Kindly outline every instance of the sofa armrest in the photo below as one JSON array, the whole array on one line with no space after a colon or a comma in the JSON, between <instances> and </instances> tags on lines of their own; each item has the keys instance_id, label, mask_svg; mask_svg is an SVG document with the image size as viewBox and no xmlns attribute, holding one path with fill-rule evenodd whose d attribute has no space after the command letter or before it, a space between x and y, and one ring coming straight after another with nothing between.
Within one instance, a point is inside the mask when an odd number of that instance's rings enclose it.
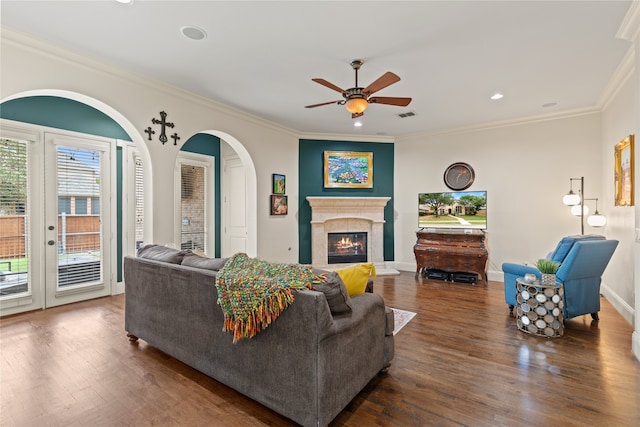
<instances>
[{"instance_id":1,"label":"sofa armrest","mask_svg":"<svg viewBox=\"0 0 640 427\"><path fill-rule=\"evenodd\" d=\"M363 293L352 298L353 309L351 314L334 316L331 327L322 331L319 338L318 367L319 397L320 405L328 414L338 414L344 407L338 402L349 402L363 389L372 378L389 365L390 359L393 355L393 336L386 336L387 317L383 298L377 293ZM327 419L320 422L320 425L328 424L331 419Z\"/></svg>"},{"instance_id":2,"label":"sofa armrest","mask_svg":"<svg viewBox=\"0 0 640 427\"><path fill-rule=\"evenodd\" d=\"M535 274L538 278L542 277L539 271L536 267L512 263L502 263L502 269L504 273L504 287L505 301L510 307L514 307L516 304L516 295L517 291L516 286L516 279L520 277L524 277L525 274Z\"/></svg>"},{"instance_id":3,"label":"sofa armrest","mask_svg":"<svg viewBox=\"0 0 640 427\"><path fill-rule=\"evenodd\" d=\"M517 277L524 277L525 274L535 274L540 279L540 271L536 267L512 263L502 263L502 269L505 274L514 275Z\"/></svg>"}]
</instances>

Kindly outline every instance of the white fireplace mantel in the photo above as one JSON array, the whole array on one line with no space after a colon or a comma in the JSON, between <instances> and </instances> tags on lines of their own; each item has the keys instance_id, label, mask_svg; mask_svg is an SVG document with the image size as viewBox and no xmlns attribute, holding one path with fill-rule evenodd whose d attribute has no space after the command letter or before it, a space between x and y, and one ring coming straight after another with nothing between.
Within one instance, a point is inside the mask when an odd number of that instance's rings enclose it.
<instances>
[{"instance_id":1,"label":"white fireplace mantel","mask_svg":"<svg viewBox=\"0 0 640 427\"><path fill-rule=\"evenodd\" d=\"M334 197L308 196L307 198L312 210L311 226L312 254L312 264L319 267L328 265L328 233L339 232L368 232L367 258L369 262L373 262L377 266L384 267L384 209L391 197Z\"/></svg>"}]
</instances>

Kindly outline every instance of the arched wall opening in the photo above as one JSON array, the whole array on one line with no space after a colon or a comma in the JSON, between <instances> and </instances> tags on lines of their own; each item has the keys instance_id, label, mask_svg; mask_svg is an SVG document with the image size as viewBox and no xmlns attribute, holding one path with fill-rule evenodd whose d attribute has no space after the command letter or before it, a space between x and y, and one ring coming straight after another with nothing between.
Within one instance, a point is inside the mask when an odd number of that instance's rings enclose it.
<instances>
[{"instance_id":1,"label":"arched wall opening","mask_svg":"<svg viewBox=\"0 0 640 427\"><path fill-rule=\"evenodd\" d=\"M35 90L22 92L5 97L0 101L0 105L10 101L23 98L38 97L54 97L71 100L87 105L105 114L121 127L138 150L145 165L149 165L144 169L145 197L144 202L146 206L152 206L153 200L153 193L152 166L148 149L143 137L138 132L135 127L127 118L114 108L104 102L83 94L71 91L50 89ZM151 216L145 223L144 235L146 241L153 241L153 219Z\"/></svg>"},{"instance_id":2,"label":"arched wall opening","mask_svg":"<svg viewBox=\"0 0 640 427\"><path fill-rule=\"evenodd\" d=\"M219 138L230 146L238 156L244 167L245 172L246 192L246 210L247 232L247 255L253 257L257 257L257 177L255 165L249 153L241 142L236 138L226 132L215 130L203 130L197 133L208 134Z\"/></svg>"}]
</instances>

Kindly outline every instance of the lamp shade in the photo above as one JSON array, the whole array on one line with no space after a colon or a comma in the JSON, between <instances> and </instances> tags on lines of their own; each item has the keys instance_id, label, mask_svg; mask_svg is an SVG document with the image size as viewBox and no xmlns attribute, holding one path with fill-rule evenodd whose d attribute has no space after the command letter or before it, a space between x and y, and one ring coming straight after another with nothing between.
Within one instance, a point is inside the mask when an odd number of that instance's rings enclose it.
<instances>
[{"instance_id":1,"label":"lamp shade","mask_svg":"<svg viewBox=\"0 0 640 427\"><path fill-rule=\"evenodd\" d=\"M571 191L563 197L563 203L568 206L574 206L580 204L581 199L580 195L577 194L572 191Z\"/></svg>"},{"instance_id":2,"label":"lamp shade","mask_svg":"<svg viewBox=\"0 0 640 427\"><path fill-rule=\"evenodd\" d=\"M601 227L605 225L606 225L606 217L598 213L597 209L596 212L592 215L588 217L587 222L591 227Z\"/></svg>"},{"instance_id":3,"label":"lamp shade","mask_svg":"<svg viewBox=\"0 0 640 427\"><path fill-rule=\"evenodd\" d=\"M579 204L577 205L572 206L571 211L571 213L575 216L581 216L581 205ZM583 206L583 215L585 215L586 216L588 214L589 210L588 206L584 205L586 206Z\"/></svg>"},{"instance_id":4,"label":"lamp shade","mask_svg":"<svg viewBox=\"0 0 640 427\"><path fill-rule=\"evenodd\" d=\"M346 109L353 114L358 114L364 112L368 106L368 102L365 98L355 97L347 100L345 104Z\"/></svg>"}]
</instances>

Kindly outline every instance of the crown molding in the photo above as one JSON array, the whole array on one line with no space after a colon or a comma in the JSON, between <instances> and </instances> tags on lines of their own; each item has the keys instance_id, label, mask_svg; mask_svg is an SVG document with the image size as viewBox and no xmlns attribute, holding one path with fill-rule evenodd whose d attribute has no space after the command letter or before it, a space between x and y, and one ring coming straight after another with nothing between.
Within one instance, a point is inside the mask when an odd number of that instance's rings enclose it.
<instances>
[{"instance_id":1,"label":"crown molding","mask_svg":"<svg viewBox=\"0 0 640 427\"><path fill-rule=\"evenodd\" d=\"M311 133L298 134L298 139L321 140L339 141L368 142L394 143L396 138L397 137L386 135L364 135L342 134Z\"/></svg>"},{"instance_id":2,"label":"crown molding","mask_svg":"<svg viewBox=\"0 0 640 427\"><path fill-rule=\"evenodd\" d=\"M638 38L640 37L640 0L633 0L616 34L616 37L634 42L638 42Z\"/></svg>"},{"instance_id":3,"label":"crown molding","mask_svg":"<svg viewBox=\"0 0 640 427\"><path fill-rule=\"evenodd\" d=\"M542 122L595 114L599 114L602 110L596 106L564 110L545 114L531 116L527 116L504 120L489 122L454 128L441 129L425 132L401 135L396 137L397 142L407 139L432 137L437 136L461 134L483 131Z\"/></svg>"},{"instance_id":4,"label":"crown molding","mask_svg":"<svg viewBox=\"0 0 640 427\"><path fill-rule=\"evenodd\" d=\"M634 46L630 46L627 52L619 64L614 73L603 90L596 105L598 106L600 110L605 110L618 94L627 82L633 77L635 70L635 51Z\"/></svg>"}]
</instances>

